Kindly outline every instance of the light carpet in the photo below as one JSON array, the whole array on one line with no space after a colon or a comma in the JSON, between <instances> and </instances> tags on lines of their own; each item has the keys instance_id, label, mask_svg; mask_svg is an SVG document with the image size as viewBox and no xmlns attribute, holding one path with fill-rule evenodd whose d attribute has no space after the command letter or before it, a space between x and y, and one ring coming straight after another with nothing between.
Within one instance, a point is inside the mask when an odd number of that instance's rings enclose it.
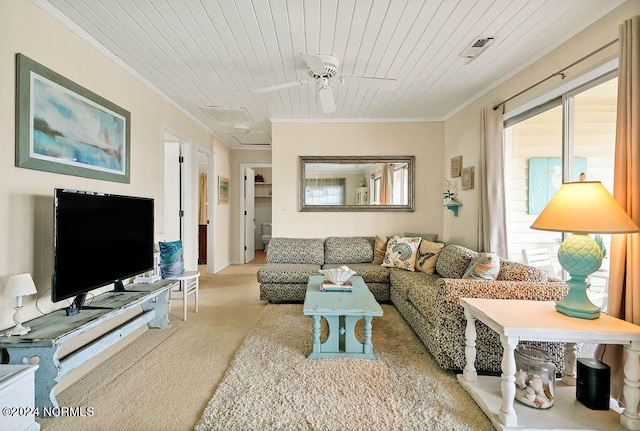
<instances>
[{"instance_id":1,"label":"light carpet","mask_svg":"<svg viewBox=\"0 0 640 431\"><path fill-rule=\"evenodd\" d=\"M373 320L373 341L378 361L350 358L308 360L305 355L311 351L312 318L302 315L302 304L270 305L266 308L238 351L196 427L197 431L222 430L493 430L491 423L469 395L458 384L454 374L441 369L393 305L383 305L384 316Z\"/></svg>"}]
</instances>

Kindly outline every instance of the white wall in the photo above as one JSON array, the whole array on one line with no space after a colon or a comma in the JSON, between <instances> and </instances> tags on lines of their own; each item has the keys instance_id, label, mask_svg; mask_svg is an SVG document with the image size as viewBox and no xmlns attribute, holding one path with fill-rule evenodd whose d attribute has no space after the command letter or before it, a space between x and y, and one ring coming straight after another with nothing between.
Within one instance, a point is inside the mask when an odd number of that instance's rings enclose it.
<instances>
[{"instance_id":1,"label":"white wall","mask_svg":"<svg viewBox=\"0 0 640 431\"><path fill-rule=\"evenodd\" d=\"M0 93L4 96L0 100L0 143L3 155L0 159L0 289L3 289L8 278L12 273L32 272L38 291L38 307L45 312L67 305L66 303L51 304L49 291L52 269L53 189L57 187L149 197L156 199L156 236L161 235L163 123L190 140L212 150L216 156L216 169L222 175L229 175L228 148L213 138L209 131L182 113L112 62L79 37L28 0L0 1ZM21 53L131 112L131 184L121 184L14 167L15 117L15 53ZM12 326L13 300L0 297L0 329ZM229 259L229 243L225 235L219 235L216 252L220 259ZM36 296L25 298L25 309L29 319L41 313L35 307ZM227 207L218 214L218 231L227 233L229 220Z\"/></svg>"},{"instance_id":2,"label":"white wall","mask_svg":"<svg viewBox=\"0 0 640 431\"><path fill-rule=\"evenodd\" d=\"M612 41L618 37L618 27L624 20L640 13L640 1L628 1L523 71L445 120L444 125L444 165L448 176L448 166L451 158L459 155L463 155L463 167L476 166L476 187L472 190L460 190L459 178L455 183L458 192L456 197L463 205L459 210L459 217L455 218L450 212L444 219L443 232L443 240L459 243L471 248L477 248L477 222L479 187L479 154L481 109L486 106L490 107L514 95ZM555 91L589 71L616 58L618 54L617 45L601 52L567 71L567 76L563 81L559 77L552 79L506 104L507 113L550 92ZM483 61L481 57L475 61Z\"/></svg>"},{"instance_id":3,"label":"white wall","mask_svg":"<svg viewBox=\"0 0 640 431\"><path fill-rule=\"evenodd\" d=\"M443 170L442 166L443 124L439 122L392 123L382 122L360 122L356 123L338 122L291 122L279 121L272 124L273 191L273 237L314 237L389 234L406 232L441 233L443 215L442 198ZM416 157L415 212L298 212L298 156L332 156L385 155L412 155Z\"/></svg>"}]
</instances>

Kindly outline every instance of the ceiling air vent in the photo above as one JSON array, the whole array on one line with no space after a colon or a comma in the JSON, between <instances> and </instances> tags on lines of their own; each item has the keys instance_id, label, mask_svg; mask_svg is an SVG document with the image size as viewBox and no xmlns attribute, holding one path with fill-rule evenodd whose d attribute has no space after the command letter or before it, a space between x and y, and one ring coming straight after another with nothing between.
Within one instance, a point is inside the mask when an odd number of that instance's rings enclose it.
<instances>
[{"instance_id":1,"label":"ceiling air vent","mask_svg":"<svg viewBox=\"0 0 640 431\"><path fill-rule=\"evenodd\" d=\"M245 146L267 146L271 145L271 139L267 133L263 132L252 132L250 133L242 134L234 133L233 136L240 145Z\"/></svg>"},{"instance_id":2,"label":"ceiling air vent","mask_svg":"<svg viewBox=\"0 0 640 431\"><path fill-rule=\"evenodd\" d=\"M245 108L233 108L217 106L203 106L202 108L215 122L224 122L240 124L252 123L253 119Z\"/></svg>"},{"instance_id":3,"label":"ceiling air vent","mask_svg":"<svg viewBox=\"0 0 640 431\"><path fill-rule=\"evenodd\" d=\"M460 56L465 59L465 64L468 64L476 58L483 52L495 41L495 37L487 37L483 38L477 38Z\"/></svg>"}]
</instances>

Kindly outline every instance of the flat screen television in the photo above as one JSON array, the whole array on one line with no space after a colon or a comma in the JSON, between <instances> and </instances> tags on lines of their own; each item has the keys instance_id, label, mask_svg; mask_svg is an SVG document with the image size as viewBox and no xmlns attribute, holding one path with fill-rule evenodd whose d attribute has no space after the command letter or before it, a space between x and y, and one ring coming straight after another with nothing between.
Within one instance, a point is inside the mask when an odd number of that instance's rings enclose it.
<instances>
[{"instance_id":1,"label":"flat screen television","mask_svg":"<svg viewBox=\"0 0 640 431\"><path fill-rule=\"evenodd\" d=\"M154 237L154 199L147 198L63 189L55 189L54 208L54 263L51 293L53 302L75 297L72 306L67 310L67 314L76 314L79 309L84 307L84 301L88 291L114 283L116 291L124 291L122 280L149 270L153 269Z\"/></svg>"}]
</instances>

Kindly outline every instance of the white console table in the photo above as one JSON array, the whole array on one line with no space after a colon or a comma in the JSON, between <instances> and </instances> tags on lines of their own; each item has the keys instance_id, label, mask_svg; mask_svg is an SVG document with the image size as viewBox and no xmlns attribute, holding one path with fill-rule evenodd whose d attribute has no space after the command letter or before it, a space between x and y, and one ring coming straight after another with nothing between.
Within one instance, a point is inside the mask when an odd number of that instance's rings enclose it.
<instances>
[{"instance_id":1,"label":"white console table","mask_svg":"<svg viewBox=\"0 0 640 431\"><path fill-rule=\"evenodd\" d=\"M25 365L30 364L29 358L39 357L39 367L35 373L35 406L40 408L47 407L58 407L55 395L55 387L61 377L111 346L144 325L149 327L166 329L171 327L168 317L169 307L169 291L179 282L168 280L163 280L155 283L126 285L126 292L109 292L96 296L90 305L94 307L104 307L104 309L82 309L78 315L69 316L61 309L26 322L25 326L31 327L31 332L22 336L0 337L0 347L7 350L10 364ZM58 359L58 352L64 343L136 307L141 307L142 313L103 335L94 341L68 355L62 359Z\"/></svg>"},{"instance_id":2,"label":"white console table","mask_svg":"<svg viewBox=\"0 0 640 431\"><path fill-rule=\"evenodd\" d=\"M465 335L465 352L466 362L463 374L458 375L459 382L470 394L491 420L497 430L558 430L562 429L581 430L640 430L640 419L637 414L640 401L640 326L603 314L598 319L590 320L575 318L564 315L555 310L555 302L464 298L459 301L464 309L467 325ZM576 354L575 346L577 342L620 344L625 346L627 358L624 370L625 374L624 394L627 405L625 411L620 415L611 410L607 411L590 410L575 399L575 368ZM514 402L516 389L515 384L516 368L514 350L520 340L533 341L565 342L565 365L567 378L557 383L555 405L547 410L538 410ZM481 321L499 334L504 348L501 377L478 376L475 367L476 319Z\"/></svg>"}]
</instances>

